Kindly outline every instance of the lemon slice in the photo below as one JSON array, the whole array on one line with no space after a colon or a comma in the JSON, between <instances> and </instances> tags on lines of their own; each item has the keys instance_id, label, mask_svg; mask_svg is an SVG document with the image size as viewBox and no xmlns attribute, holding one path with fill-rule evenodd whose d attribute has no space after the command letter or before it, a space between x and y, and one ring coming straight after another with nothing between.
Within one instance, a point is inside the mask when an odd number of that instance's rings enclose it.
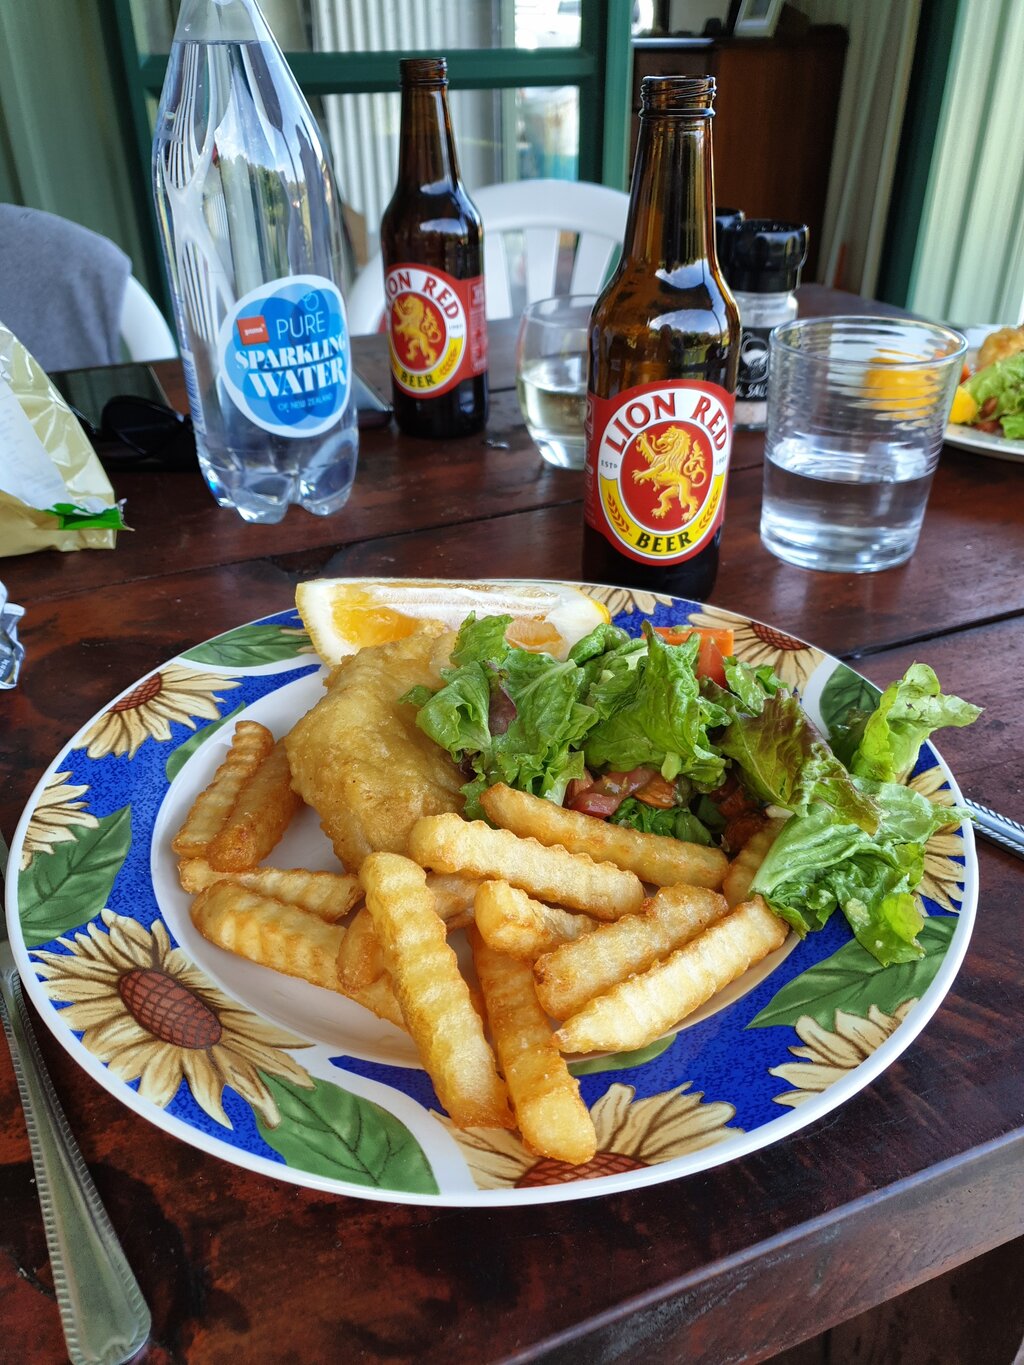
<instances>
[{"instance_id":1,"label":"lemon slice","mask_svg":"<svg viewBox=\"0 0 1024 1365\"><path fill-rule=\"evenodd\" d=\"M974 422L978 414L978 404L971 394L962 386L958 386L955 392L949 418L949 423L969 425Z\"/></svg>"},{"instance_id":2,"label":"lemon slice","mask_svg":"<svg viewBox=\"0 0 1024 1365\"><path fill-rule=\"evenodd\" d=\"M864 394L868 403L879 412L898 418L914 418L925 412L933 402L938 382L935 372L924 369L898 368L904 358L900 352L882 352L873 358L873 364L864 375ZM912 360L920 357L905 357Z\"/></svg>"},{"instance_id":3,"label":"lemon slice","mask_svg":"<svg viewBox=\"0 0 1024 1365\"><path fill-rule=\"evenodd\" d=\"M431 618L456 628L472 611L479 615L509 614L514 618L506 637L520 647L564 657L579 638L610 619L607 608L572 585L524 581L508 581L469 584L454 581L390 579L375 580L316 579L297 585L295 603L314 645L324 662L332 666L359 649L405 638L416 629L418 621Z\"/></svg>"}]
</instances>

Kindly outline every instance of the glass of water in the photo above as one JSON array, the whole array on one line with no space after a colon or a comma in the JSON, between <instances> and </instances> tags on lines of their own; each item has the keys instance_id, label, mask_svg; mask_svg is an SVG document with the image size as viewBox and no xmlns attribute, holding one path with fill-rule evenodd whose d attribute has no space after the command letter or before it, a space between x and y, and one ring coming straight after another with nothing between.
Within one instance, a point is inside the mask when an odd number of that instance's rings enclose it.
<instances>
[{"instance_id":1,"label":"glass of water","mask_svg":"<svg viewBox=\"0 0 1024 1365\"><path fill-rule=\"evenodd\" d=\"M848 572L871 572L895 566L908 560L916 547L930 486L966 348L965 338L948 327L898 317L850 316L806 319L781 325L771 333L761 537L766 547L781 559L804 568Z\"/></svg>"},{"instance_id":2,"label":"glass of water","mask_svg":"<svg viewBox=\"0 0 1024 1365\"><path fill-rule=\"evenodd\" d=\"M516 353L517 394L524 420L545 461L562 468L583 469L585 450L584 424L586 405L588 323L597 297L589 295L568 295L536 301L525 308L519 329Z\"/></svg>"}]
</instances>

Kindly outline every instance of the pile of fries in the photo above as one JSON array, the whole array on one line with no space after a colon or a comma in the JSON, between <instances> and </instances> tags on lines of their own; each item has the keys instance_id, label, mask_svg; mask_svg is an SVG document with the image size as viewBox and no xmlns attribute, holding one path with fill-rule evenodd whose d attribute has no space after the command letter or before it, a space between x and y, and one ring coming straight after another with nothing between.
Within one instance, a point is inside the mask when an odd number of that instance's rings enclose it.
<instances>
[{"instance_id":1,"label":"pile of fries","mask_svg":"<svg viewBox=\"0 0 1024 1365\"><path fill-rule=\"evenodd\" d=\"M299 806L283 744L256 722L239 721L229 753L173 840L183 889L195 895L191 919L208 941L258 963L341 993L409 1032L445 1110L458 1127L515 1127L535 1154L573 1164L587 1163L597 1152L594 1125L564 1058L589 1052L637 1050L663 1035L785 941L786 928L748 888L777 831L769 826L729 864L722 851L609 824L499 784L481 797L488 821L468 821L453 813L421 817L412 827L406 854L373 851L353 874L262 866ZM473 964L464 971L449 939L464 928Z\"/></svg>"}]
</instances>

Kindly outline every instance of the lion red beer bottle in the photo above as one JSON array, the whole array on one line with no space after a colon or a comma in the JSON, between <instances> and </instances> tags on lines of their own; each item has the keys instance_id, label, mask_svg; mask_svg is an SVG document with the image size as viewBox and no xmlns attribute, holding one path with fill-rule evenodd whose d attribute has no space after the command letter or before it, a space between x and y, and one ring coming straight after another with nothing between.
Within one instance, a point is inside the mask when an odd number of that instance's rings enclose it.
<instances>
[{"instance_id":1,"label":"lion red beer bottle","mask_svg":"<svg viewBox=\"0 0 1024 1365\"><path fill-rule=\"evenodd\" d=\"M444 438L471 434L484 426L488 407L487 334L482 258L483 238L480 217L461 182L447 102L446 60L442 58L420 58L401 61L402 107L397 188L381 220L381 244L385 276L386 324L389 337L395 419L403 432L414 436Z\"/></svg>"},{"instance_id":2,"label":"lion red beer bottle","mask_svg":"<svg viewBox=\"0 0 1024 1365\"><path fill-rule=\"evenodd\" d=\"M583 576L585 580L621 584L703 601L709 594L716 578L731 442L740 335L738 310L716 260L711 135L715 82L711 77L645 77L641 90L640 130L622 259L594 308L589 339Z\"/></svg>"}]
</instances>

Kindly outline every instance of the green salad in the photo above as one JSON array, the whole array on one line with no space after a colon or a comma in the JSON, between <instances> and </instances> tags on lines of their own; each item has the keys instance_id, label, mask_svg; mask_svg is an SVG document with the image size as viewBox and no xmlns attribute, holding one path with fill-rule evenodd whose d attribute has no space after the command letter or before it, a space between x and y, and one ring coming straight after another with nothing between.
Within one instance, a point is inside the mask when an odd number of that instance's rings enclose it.
<instances>
[{"instance_id":1,"label":"green salad","mask_svg":"<svg viewBox=\"0 0 1024 1365\"><path fill-rule=\"evenodd\" d=\"M699 671L700 636L670 644L645 621L640 639L606 623L578 641L564 661L511 646L504 638L511 616L470 617L462 625L439 691L416 687L403 700L417 705L417 724L465 770L466 818L485 818L478 799L485 788L500 782L591 814L646 831L704 843L719 843L732 855L764 812L787 817L751 887L802 936L823 926L838 907L858 940L883 966L921 957L917 933L923 923L912 894L922 879L925 845L934 832L967 818L963 808L938 806L904 784L927 737L941 726L967 726L981 713L978 707L942 692L932 669L916 663L883 693L875 710L854 713L826 740L773 670L725 658L715 680Z\"/></svg>"}]
</instances>

